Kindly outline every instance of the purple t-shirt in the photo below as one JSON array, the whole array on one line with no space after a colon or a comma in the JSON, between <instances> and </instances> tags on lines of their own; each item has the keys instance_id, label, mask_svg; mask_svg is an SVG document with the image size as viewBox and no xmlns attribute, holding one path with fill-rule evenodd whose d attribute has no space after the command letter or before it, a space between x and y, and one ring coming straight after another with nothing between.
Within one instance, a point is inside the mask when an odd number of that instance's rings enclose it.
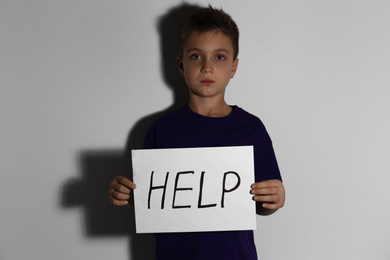
<instances>
[{"instance_id":1,"label":"purple t-shirt","mask_svg":"<svg viewBox=\"0 0 390 260\"><path fill-rule=\"evenodd\" d=\"M147 133L144 144L144 149L157 148L177 148L234 146L254 145L255 182L273 179L281 179L271 140L265 128L260 119L237 106L232 106L232 113L225 117L206 117L193 112L187 105L180 109L156 120ZM155 234L156 242L156 260L199 260L215 259L234 260L252 260L257 259L257 255L252 230L244 231L206 232L160 233Z\"/></svg>"}]
</instances>

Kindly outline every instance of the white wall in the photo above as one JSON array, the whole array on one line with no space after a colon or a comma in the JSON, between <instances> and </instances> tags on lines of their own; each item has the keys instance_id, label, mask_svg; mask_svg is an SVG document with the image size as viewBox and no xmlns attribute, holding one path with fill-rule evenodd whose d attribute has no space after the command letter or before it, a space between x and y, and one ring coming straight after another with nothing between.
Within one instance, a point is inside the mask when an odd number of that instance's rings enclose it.
<instances>
[{"instance_id":1,"label":"white wall","mask_svg":"<svg viewBox=\"0 0 390 260\"><path fill-rule=\"evenodd\" d=\"M140 147L144 130L156 116L180 104L181 92L173 62L162 59L174 56L169 50L172 39L162 38L158 30L159 18L165 17L168 27L174 23L167 16L171 8L177 8L180 1L116 1L94 0L77 1L43 0L1 0L0 7L0 260L39 259L147 259L151 254L144 251L153 246L149 236L134 236L130 211L111 207L107 200L107 186L113 175L128 174L129 162L125 149ZM227 97L229 103L236 104L257 115L264 121L273 140L287 191L286 206L271 217L258 217L258 229L255 233L260 259L323 259L390 260L390 196L388 186L390 179L389 149L390 115L390 2L383 0L344 0L224 1L209 1L217 7L221 6L234 17L241 30L241 42L239 71L229 86ZM208 1L187 1L204 5Z\"/></svg>"}]
</instances>

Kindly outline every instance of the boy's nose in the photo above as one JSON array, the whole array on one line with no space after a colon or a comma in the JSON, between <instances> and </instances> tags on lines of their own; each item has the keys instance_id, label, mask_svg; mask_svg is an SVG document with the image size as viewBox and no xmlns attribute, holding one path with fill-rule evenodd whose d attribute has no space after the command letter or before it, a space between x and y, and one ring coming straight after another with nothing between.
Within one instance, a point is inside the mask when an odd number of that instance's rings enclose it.
<instances>
[{"instance_id":1,"label":"boy's nose","mask_svg":"<svg viewBox=\"0 0 390 260\"><path fill-rule=\"evenodd\" d=\"M203 73L207 73L212 72L213 68L211 62L210 62L206 60L202 65L201 72Z\"/></svg>"}]
</instances>

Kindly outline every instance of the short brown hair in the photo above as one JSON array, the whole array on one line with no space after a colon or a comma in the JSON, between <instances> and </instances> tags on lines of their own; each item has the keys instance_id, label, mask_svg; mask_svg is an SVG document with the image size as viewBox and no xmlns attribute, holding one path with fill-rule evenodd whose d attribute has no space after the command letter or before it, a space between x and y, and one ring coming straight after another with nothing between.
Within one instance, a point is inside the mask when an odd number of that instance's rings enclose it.
<instances>
[{"instance_id":1,"label":"short brown hair","mask_svg":"<svg viewBox=\"0 0 390 260\"><path fill-rule=\"evenodd\" d=\"M230 15L225 12L221 9L215 9L210 5L204 8L200 8L189 15L182 23L180 28L179 43L179 57L182 57L183 51L184 46L187 39L191 34L195 32L200 34L205 32L214 31L219 31L230 38L231 40L234 52L233 61L238 57L239 47L239 31L237 25Z\"/></svg>"}]
</instances>

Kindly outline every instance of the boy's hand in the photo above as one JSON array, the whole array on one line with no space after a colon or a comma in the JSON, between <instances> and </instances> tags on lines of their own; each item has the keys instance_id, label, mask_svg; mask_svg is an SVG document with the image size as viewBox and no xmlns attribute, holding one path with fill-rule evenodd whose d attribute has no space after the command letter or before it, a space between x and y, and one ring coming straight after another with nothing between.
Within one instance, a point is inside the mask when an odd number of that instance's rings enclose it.
<instances>
[{"instance_id":1,"label":"boy's hand","mask_svg":"<svg viewBox=\"0 0 390 260\"><path fill-rule=\"evenodd\" d=\"M120 176L116 176L112 182L111 182L108 193L109 193L109 198L111 203L116 206L121 206L128 205L129 203L130 197L131 199L132 190L136 188L136 185L128 179L124 177Z\"/></svg>"},{"instance_id":2,"label":"boy's hand","mask_svg":"<svg viewBox=\"0 0 390 260\"><path fill-rule=\"evenodd\" d=\"M285 198L285 190L283 185L281 181L276 179L273 179L252 184L251 189L252 187L251 194L254 194L253 200L261 203L262 208L268 210L275 211L280 208L284 206Z\"/></svg>"}]
</instances>

